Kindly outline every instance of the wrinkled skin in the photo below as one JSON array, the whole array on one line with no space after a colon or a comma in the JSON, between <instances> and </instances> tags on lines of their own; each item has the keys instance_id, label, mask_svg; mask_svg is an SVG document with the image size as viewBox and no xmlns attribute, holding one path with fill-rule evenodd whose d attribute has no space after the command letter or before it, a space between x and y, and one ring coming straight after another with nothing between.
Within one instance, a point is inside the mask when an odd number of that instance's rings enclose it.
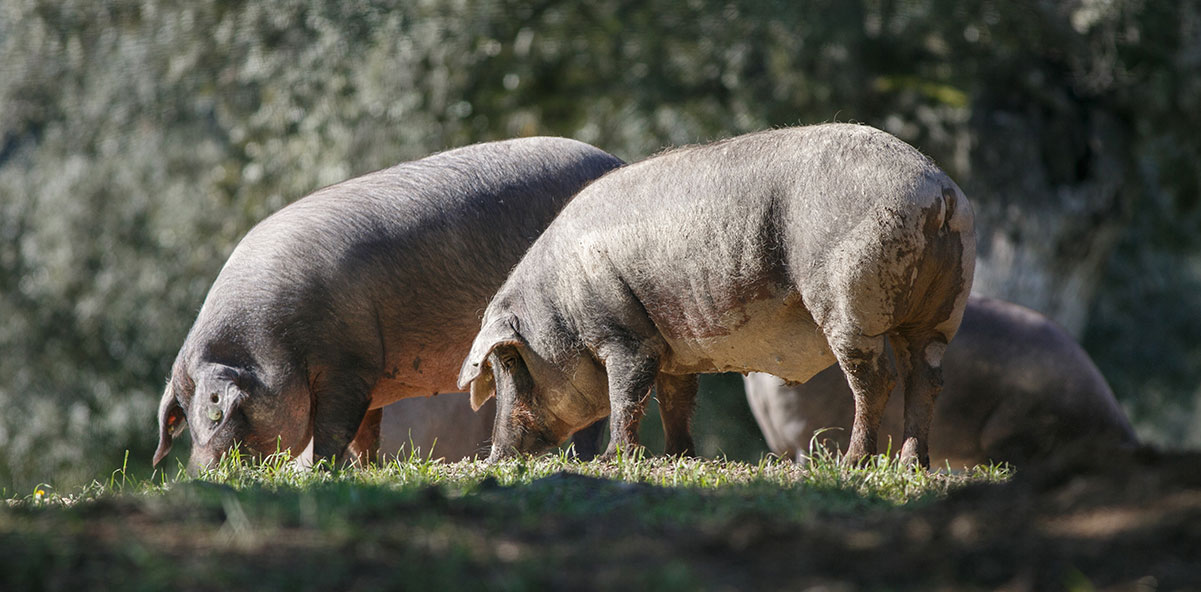
<instances>
[{"instance_id":1,"label":"wrinkled skin","mask_svg":"<svg viewBox=\"0 0 1201 592\"><path fill-rule=\"evenodd\" d=\"M930 454L934 465L958 468L992 462L1008 462L1019 466L1048 459L1053 454L1085 447L1095 451L1136 446L1136 436L1107 383L1085 351L1061 328L1037 312L1000 300L971 297L955 340L949 345L945 357L945 387L936 404L930 440ZM805 383L790 385L769 374L751 374L744 378L748 401L771 451L803 461L815 432L829 426L838 429L823 431L817 439L831 449L846 449L853 412L853 400L845 376L835 367L823 371ZM882 441L899 442L902 435L902 409L890 401L882 423Z\"/></svg>"},{"instance_id":2,"label":"wrinkled skin","mask_svg":"<svg viewBox=\"0 0 1201 592\"><path fill-rule=\"evenodd\" d=\"M314 459L368 457L375 452L382 407L400 399L455 391L456 371L478 325L480 311L511 268L572 195L590 181L622 164L618 159L586 144L562 138L530 138L463 147L352 179L318 191L280 210L253 228L234 250L214 283L176 359L159 408L160 442L154 461L158 464L186 425L192 431L191 469L210 465L235 443L254 455L311 446Z\"/></svg>"},{"instance_id":3,"label":"wrinkled skin","mask_svg":"<svg viewBox=\"0 0 1201 592\"><path fill-rule=\"evenodd\" d=\"M941 383L941 353L958 328L971 284L975 253L971 207L955 183L919 152L886 133L865 126L833 124L758 132L708 145L674 150L609 173L582 191L534 244L492 300L459 377L477 405L496 394L498 412L490 458L543 450L599 418L610 415L610 453L638 445L637 430L649 390L658 383L668 454L688 454L693 448L688 425L696 393L696 373L763 371L801 382L836 362L851 376L856 411L847 461L856 462L875 451L880 416L898 375L904 387L906 413L903 457L926 464L930 414ZM886 339L900 352L895 368L883 351Z\"/></svg>"}]
</instances>

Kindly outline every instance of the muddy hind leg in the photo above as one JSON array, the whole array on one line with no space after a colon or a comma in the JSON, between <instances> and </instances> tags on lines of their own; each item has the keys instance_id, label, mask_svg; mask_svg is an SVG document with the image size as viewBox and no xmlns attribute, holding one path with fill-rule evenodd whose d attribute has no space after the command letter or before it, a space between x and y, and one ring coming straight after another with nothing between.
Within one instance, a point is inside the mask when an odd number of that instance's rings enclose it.
<instances>
[{"instance_id":1,"label":"muddy hind leg","mask_svg":"<svg viewBox=\"0 0 1201 592\"><path fill-rule=\"evenodd\" d=\"M830 339L832 349L847 379L854 398L854 416L849 446L844 458L845 463L858 464L867 457L877 453L878 434L884 409L896 381L894 368L884 353L884 336L868 337L854 335Z\"/></svg>"},{"instance_id":2,"label":"muddy hind leg","mask_svg":"<svg viewBox=\"0 0 1201 592\"><path fill-rule=\"evenodd\" d=\"M940 338L918 338L895 335L890 338L897 360L902 381L904 394L904 429L901 461L908 463L917 462L928 468L930 464L928 448L930 426L932 422L934 404L942 388L941 358L946 345Z\"/></svg>"},{"instance_id":3,"label":"muddy hind leg","mask_svg":"<svg viewBox=\"0 0 1201 592\"><path fill-rule=\"evenodd\" d=\"M665 447L665 454L675 456L695 456L695 447L690 431L690 424L694 409L698 386L697 375L674 376L660 373L656 379L654 385L660 408L660 415L664 431Z\"/></svg>"},{"instance_id":4,"label":"muddy hind leg","mask_svg":"<svg viewBox=\"0 0 1201 592\"><path fill-rule=\"evenodd\" d=\"M645 405L658 372L658 358L635 352L617 352L606 357L606 369L608 376L610 404L610 441L603 457L612 458L619 447L624 451L631 452L640 446L638 435L638 427L645 410Z\"/></svg>"},{"instance_id":5,"label":"muddy hind leg","mask_svg":"<svg viewBox=\"0 0 1201 592\"><path fill-rule=\"evenodd\" d=\"M380 429L382 417L382 407L367 412L356 434L347 449L348 457L360 466L365 466L370 463L377 463L379 458L379 449Z\"/></svg>"}]
</instances>

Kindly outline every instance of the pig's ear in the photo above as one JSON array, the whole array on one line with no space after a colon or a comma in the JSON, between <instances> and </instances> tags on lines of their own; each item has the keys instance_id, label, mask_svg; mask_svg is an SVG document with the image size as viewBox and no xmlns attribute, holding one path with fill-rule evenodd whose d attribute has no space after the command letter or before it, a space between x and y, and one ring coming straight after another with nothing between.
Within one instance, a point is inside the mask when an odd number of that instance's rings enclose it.
<instances>
[{"instance_id":1,"label":"pig's ear","mask_svg":"<svg viewBox=\"0 0 1201 592\"><path fill-rule=\"evenodd\" d=\"M487 368L470 383L470 401L473 411L478 412L481 407L491 398L495 395L495 381L490 368Z\"/></svg>"},{"instance_id":2,"label":"pig's ear","mask_svg":"<svg viewBox=\"0 0 1201 592\"><path fill-rule=\"evenodd\" d=\"M472 408L477 411L488 399L494 396L495 386L492 371L487 362L487 357L497 347L504 345L523 345L524 341L517 330L517 320L513 315L495 318L483 327L473 343L472 348L462 365L458 381L459 388L464 389L470 386Z\"/></svg>"},{"instance_id":3,"label":"pig's ear","mask_svg":"<svg viewBox=\"0 0 1201 592\"><path fill-rule=\"evenodd\" d=\"M173 385L169 381L160 402L158 415L160 436L159 444L153 459L153 466L157 466L171 449L173 439L181 433L186 426L185 415L175 396Z\"/></svg>"}]
</instances>

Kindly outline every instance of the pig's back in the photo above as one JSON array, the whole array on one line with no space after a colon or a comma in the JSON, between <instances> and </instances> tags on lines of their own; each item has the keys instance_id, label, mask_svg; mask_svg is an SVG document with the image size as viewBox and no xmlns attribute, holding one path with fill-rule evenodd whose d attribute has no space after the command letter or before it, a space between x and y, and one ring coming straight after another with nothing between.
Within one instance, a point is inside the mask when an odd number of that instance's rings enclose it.
<instances>
[{"instance_id":1,"label":"pig's back","mask_svg":"<svg viewBox=\"0 0 1201 592\"><path fill-rule=\"evenodd\" d=\"M358 177L320 190L285 207L255 226L234 250L210 290L193 331L219 340L247 342L257 349L282 345L295 352L320 347L332 351L374 352L379 357L381 340L392 347L385 354L401 361L391 365L409 369L412 355L444 358L458 354L489 297L529 245L577 190L622 161L585 143L560 138L531 138L467 146ZM397 351L397 346L419 348L421 352Z\"/></svg>"},{"instance_id":2,"label":"pig's back","mask_svg":"<svg viewBox=\"0 0 1201 592\"><path fill-rule=\"evenodd\" d=\"M560 307L583 319L591 308L626 289L635 295L673 352L664 365L671 372L768 371L802 381L833 362L833 356L798 293L812 267L819 266L833 244L867 219L928 204L907 202L915 188L941 172L919 152L886 133L863 126L837 124L765 131L704 146L681 148L617 170L595 181L570 202L535 245L517 272L558 275L547 292L570 295ZM577 297L579 282L589 287L592 298ZM928 200L939 198L937 193L921 196Z\"/></svg>"}]
</instances>

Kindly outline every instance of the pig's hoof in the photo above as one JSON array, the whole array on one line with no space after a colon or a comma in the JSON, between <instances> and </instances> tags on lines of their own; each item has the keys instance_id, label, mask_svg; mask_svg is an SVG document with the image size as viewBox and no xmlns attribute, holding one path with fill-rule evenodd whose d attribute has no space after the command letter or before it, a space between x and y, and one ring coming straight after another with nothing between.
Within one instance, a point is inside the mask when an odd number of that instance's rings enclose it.
<instances>
[{"instance_id":1,"label":"pig's hoof","mask_svg":"<svg viewBox=\"0 0 1201 592\"><path fill-rule=\"evenodd\" d=\"M910 467L916 465L926 469L930 468L929 460L928 456L919 456L915 454L907 454L903 452L900 457L900 463L905 466Z\"/></svg>"},{"instance_id":2,"label":"pig's hoof","mask_svg":"<svg viewBox=\"0 0 1201 592\"><path fill-rule=\"evenodd\" d=\"M900 457L900 461L903 465L910 466L918 464L924 468L929 469L929 455L918 444L918 440L911 438L906 440L902 448Z\"/></svg>"},{"instance_id":3,"label":"pig's hoof","mask_svg":"<svg viewBox=\"0 0 1201 592\"><path fill-rule=\"evenodd\" d=\"M838 460L838 464L850 468L858 468L867 464L868 457L866 454L857 456L853 456L848 454L844 454L841 459Z\"/></svg>"},{"instance_id":4,"label":"pig's hoof","mask_svg":"<svg viewBox=\"0 0 1201 592\"><path fill-rule=\"evenodd\" d=\"M840 457L839 462L842 466L853 468L863 466L870 457L873 456L874 450L870 454L868 447L856 442L852 441L851 445L845 453Z\"/></svg>"},{"instance_id":5,"label":"pig's hoof","mask_svg":"<svg viewBox=\"0 0 1201 592\"><path fill-rule=\"evenodd\" d=\"M839 463L843 466L849 468L861 468L869 464L870 459L874 456L866 453L858 453L854 454L849 452L840 458Z\"/></svg>"},{"instance_id":6,"label":"pig's hoof","mask_svg":"<svg viewBox=\"0 0 1201 592\"><path fill-rule=\"evenodd\" d=\"M610 463L619 461L638 460L642 458L646 455L645 447L639 444L634 444L618 448L612 448L597 457L600 461Z\"/></svg>"}]
</instances>

